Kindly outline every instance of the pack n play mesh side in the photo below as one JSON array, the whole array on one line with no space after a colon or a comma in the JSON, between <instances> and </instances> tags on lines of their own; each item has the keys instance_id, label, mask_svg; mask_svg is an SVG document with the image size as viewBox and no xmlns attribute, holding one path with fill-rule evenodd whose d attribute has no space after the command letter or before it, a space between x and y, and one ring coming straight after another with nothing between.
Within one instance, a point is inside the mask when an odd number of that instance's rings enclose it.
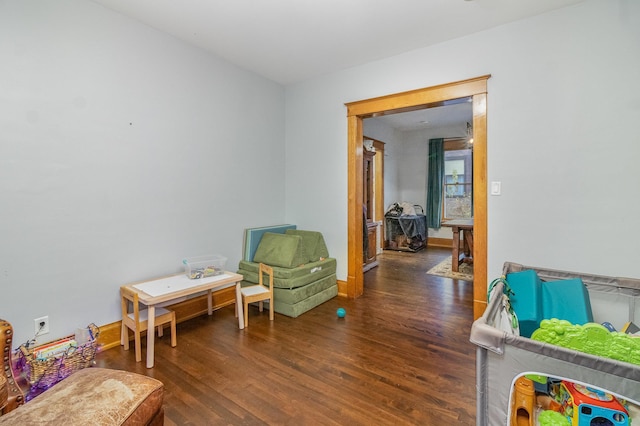
<instances>
[{"instance_id":1,"label":"pack n play mesh side","mask_svg":"<svg viewBox=\"0 0 640 426\"><path fill-rule=\"evenodd\" d=\"M473 323L470 340L478 346L476 362L477 406L477 426L508 425L509 397L514 380L524 373L534 372L595 385L638 402L640 398L640 366L596 356L506 333L495 327L500 310L503 284L499 282L483 315ZM639 311L640 279L609 277L526 266L506 261L502 274L531 269L535 270L543 281L553 281L574 278L581 278L588 290L595 322L610 322L619 330L627 321L634 321Z\"/></svg>"}]
</instances>

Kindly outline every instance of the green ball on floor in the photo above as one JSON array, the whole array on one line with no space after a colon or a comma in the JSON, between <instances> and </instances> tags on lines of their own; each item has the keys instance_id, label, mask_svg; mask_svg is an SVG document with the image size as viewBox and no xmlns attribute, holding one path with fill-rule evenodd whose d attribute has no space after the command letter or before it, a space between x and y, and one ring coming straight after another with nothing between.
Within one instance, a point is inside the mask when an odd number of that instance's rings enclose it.
<instances>
[{"instance_id":1,"label":"green ball on floor","mask_svg":"<svg viewBox=\"0 0 640 426\"><path fill-rule=\"evenodd\" d=\"M336 313L339 318L344 318L346 314L346 310L343 308L338 308Z\"/></svg>"}]
</instances>

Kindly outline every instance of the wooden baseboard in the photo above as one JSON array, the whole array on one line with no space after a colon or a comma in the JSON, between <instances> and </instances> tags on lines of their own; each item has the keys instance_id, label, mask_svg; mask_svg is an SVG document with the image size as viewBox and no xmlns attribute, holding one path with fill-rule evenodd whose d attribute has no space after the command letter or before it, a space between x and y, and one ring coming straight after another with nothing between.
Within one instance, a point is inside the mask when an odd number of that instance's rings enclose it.
<instances>
[{"instance_id":1,"label":"wooden baseboard","mask_svg":"<svg viewBox=\"0 0 640 426\"><path fill-rule=\"evenodd\" d=\"M428 240L428 244L426 245L433 247L438 247L447 248L451 249L453 245L452 239L441 238L437 238L429 237Z\"/></svg>"},{"instance_id":2,"label":"wooden baseboard","mask_svg":"<svg viewBox=\"0 0 640 426\"><path fill-rule=\"evenodd\" d=\"M207 313L208 309L207 298L206 294L168 306L168 308L174 310L176 314L176 321L179 323ZM120 345L122 321L118 321L113 323L105 325L99 327L100 333L98 340L98 347L100 351L109 349ZM212 294L212 305L214 310L216 310L235 303L235 285L218 291Z\"/></svg>"},{"instance_id":3,"label":"wooden baseboard","mask_svg":"<svg viewBox=\"0 0 640 426\"><path fill-rule=\"evenodd\" d=\"M99 327L100 331L98 338L98 350L101 351L113 348L120 345L121 327L122 321L118 321L113 323L105 325Z\"/></svg>"},{"instance_id":4,"label":"wooden baseboard","mask_svg":"<svg viewBox=\"0 0 640 426\"><path fill-rule=\"evenodd\" d=\"M482 300L474 300L473 303L474 320L475 320L482 316L482 315L485 311L487 307L487 302Z\"/></svg>"},{"instance_id":5,"label":"wooden baseboard","mask_svg":"<svg viewBox=\"0 0 640 426\"><path fill-rule=\"evenodd\" d=\"M337 280L338 290L338 296L347 297L348 294L347 289L347 281Z\"/></svg>"}]
</instances>

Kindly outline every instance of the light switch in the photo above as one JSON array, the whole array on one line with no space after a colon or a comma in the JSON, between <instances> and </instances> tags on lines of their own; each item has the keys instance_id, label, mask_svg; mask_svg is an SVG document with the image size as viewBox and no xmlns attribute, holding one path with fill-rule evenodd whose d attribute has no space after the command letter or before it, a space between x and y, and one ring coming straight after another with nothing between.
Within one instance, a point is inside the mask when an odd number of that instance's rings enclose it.
<instances>
[{"instance_id":1,"label":"light switch","mask_svg":"<svg viewBox=\"0 0 640 426\"><path fill-rule=\"evenodd\" d=\"M501 182L499 181L495 181L491 182L491 195L501 195Z\"/></svg>"}]
</instances>

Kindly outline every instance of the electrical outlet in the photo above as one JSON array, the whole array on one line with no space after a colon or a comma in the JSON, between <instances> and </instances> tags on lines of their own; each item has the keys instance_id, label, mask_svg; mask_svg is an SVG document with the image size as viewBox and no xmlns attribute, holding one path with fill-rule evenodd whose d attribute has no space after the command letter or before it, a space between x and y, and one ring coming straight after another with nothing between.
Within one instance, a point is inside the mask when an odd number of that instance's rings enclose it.
<instances>
[{"instance_id":1,"label":"electrical outlet","mask_svg":"<svg viewBox=\"0 0 640 426\"><path fill-rule=\"evenodd\" d=\"M49 333L49 318L48 316L44 316L39 318L34 319L35 334L37 335L41 335Z\"/></svg>"}]
</instances>

